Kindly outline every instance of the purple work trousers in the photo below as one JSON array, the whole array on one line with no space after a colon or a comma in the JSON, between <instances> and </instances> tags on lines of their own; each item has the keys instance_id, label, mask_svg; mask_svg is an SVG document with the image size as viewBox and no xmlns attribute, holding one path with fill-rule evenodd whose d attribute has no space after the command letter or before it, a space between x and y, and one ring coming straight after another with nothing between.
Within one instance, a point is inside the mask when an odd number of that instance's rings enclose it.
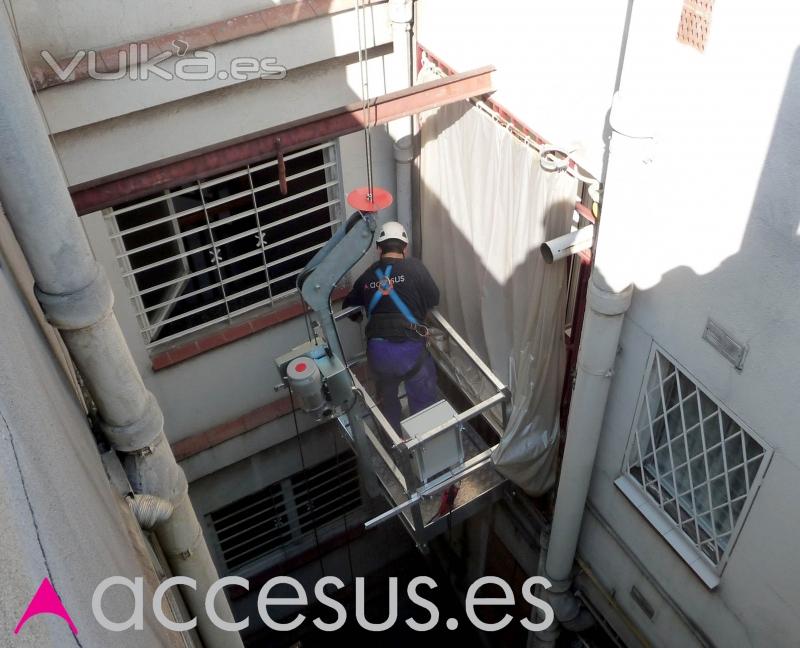
<instances>
[{"instance_id":1,"label":"purple work trousers","mask_svg":"<svg viewBox=\"0 0 800 648\"><path fill-rule=\"evenodd\" d=\"M405 380L409 409L409 413L413 414L437 402L438 397L435 365L422 340L392 341L378 338L369 340L367 350L369 365L376 383L379 408L398 434L402 433L400 423L402 415L398 391L404 375L414 368L421 354L426 354L419 370Z\"/></svg>"}]
</instances>

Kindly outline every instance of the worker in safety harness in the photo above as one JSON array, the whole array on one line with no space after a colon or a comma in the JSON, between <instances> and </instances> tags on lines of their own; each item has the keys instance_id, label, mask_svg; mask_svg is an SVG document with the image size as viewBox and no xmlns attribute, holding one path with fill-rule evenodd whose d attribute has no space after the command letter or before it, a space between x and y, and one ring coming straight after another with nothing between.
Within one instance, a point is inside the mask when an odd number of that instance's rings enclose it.
<instances>
[{"instance_id":1,"label":"worker in safety harness","mask_svg":"<svg viewBox=\"0 0 800 648\"><path fill-rule=\"evenodd\" d=\"M433 404L438 400L435 365L426 347L427 328L423 324L427 312L439 303L439 290L430 274L420 260L406 256L408 236L401 223L391 221L379 228L377 240L381 258L361 275L344 301L344 307L361 306L366 309L368 320L366 328L368 362L376 381L380 409L397 432L401 433L401 406L398 396L399 384L404 381L411 415Z\"/></svg>"}]
</instances>

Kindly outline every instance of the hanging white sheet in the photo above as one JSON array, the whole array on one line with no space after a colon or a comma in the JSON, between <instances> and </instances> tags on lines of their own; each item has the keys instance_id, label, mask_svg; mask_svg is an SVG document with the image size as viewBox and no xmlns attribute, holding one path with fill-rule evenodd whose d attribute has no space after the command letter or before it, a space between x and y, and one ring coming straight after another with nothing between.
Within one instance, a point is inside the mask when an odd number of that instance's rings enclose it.
<instances>
[{"instance_id":1,"label":"hanging white sheet","mask_svg":"<svg viewBox=\"0 0 800 648\"><path fill-rule=\"evenodd\" d=\"M439 309L499 377L508 382L514 396L505 435L493 457L496 469L531 495L539 495L553 487L558 441L558 412L564 368L563 326L566 296L567 262L545 265L538 248L543 241L569 232L575 201L577 180L566 173L541 170L538 153L468 102L458 102L421 115L420 191L423 259L443 293Z\"/></svg>"}]
</instances>

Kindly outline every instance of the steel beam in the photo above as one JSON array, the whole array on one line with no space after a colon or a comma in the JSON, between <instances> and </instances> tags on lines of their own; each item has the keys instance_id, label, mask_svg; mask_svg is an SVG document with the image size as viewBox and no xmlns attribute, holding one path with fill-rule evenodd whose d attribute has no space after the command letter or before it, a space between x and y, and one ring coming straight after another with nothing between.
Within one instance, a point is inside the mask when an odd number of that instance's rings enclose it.
<instances>
[{"instance_id":1,"label":"steel beam","mask_svg":"<svg viewBox=\"0 0 800 648\"><path fill-rule=\"evenodd\" d=\"M492 78L493 66L488 66L446 77L371 99L366 103L358 102L194 152L71 187L70 191L77 213L82 215L125 201L133 200L176 185L194 181L207 175L221 173L267 158L359 131L366 126L374 127L404 117L473 97L486 95L493 92Z\"/></svg>"}]
</instances>

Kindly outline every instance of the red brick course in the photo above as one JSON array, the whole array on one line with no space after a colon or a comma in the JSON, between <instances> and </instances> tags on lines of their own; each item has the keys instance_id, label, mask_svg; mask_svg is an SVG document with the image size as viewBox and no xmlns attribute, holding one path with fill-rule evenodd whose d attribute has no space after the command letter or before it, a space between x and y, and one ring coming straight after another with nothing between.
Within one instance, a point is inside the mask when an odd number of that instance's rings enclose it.
<instances>
[{"instance_id":1,"label":"red brick course","mask_svg":"<svg viewBox=\"0 0 800 648\"><path fill-rule=\"evenodd\" d=\"M177 460L181 461L211 448L288 414L292 411L290 398L286 396L249 412L235 419L231 420L202 432L173 443L172 448Z\"/></svg>"}]
</instances>

